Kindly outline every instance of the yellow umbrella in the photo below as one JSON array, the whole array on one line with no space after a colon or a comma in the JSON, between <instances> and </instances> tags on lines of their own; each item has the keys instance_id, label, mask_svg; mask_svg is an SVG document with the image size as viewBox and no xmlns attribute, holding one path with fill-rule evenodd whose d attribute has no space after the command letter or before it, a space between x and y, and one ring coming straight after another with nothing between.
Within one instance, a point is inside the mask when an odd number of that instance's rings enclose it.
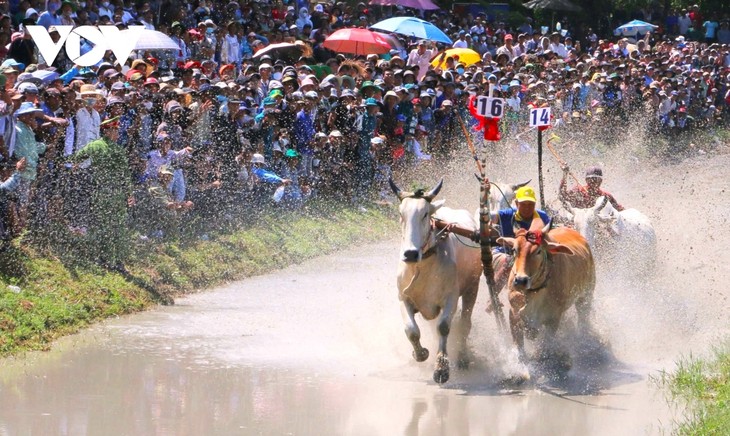
<instances>
[{"instance_id":1,"label":"yellow umbrella","mask_svg":"<svg viewBox=\"0 0 730 436\"><path fill-rule=\"evenodd\" d=\"M448 58L454 58L455 63L462 63L465 67L478 62L481 60L481 56L473 50L465 48L453 48L444 51L433 58L431 62L431 65L436 68L444 66Z\"/></svg>"}]
</instances>

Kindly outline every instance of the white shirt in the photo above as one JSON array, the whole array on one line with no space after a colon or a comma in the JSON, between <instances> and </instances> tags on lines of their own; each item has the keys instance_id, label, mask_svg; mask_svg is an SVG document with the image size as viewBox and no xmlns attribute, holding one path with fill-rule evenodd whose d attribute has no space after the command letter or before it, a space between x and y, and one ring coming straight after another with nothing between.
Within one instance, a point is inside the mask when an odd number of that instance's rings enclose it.
<instances>
[{"instance_id":1,"label":"white shirt","mask_svg":"<svg viewBox=\"0 0 730 436\"><path fill-rule=\"evenodd\" d=\"M504 54L508 56L510 61L514 60L517 54L514 45L511 49L504 45L500 47L496 50L496 55Z\"/></svg>"},{"instance_id":2,"label":"white shirt","mask_svg":"<svg viewBox=\"0 0 730 436\"><path fill-rule=\"evenodd\" d=\"M561 43L551 43L549 47L549 49L555 53L561 58L566 58L568 54L567 50L563 44Z\"/></svg>"},{"instance_id":3,"label":"white shirt","mask_svg":"<svg viewBox=\"0 0 730 436\"><path fill-rule=\"evenodd\" d=\"M155 29L154 25L143 20L141 20L141 22L146 30L155 30Z\"/></svg>"},{"instance_id":4,"label":"white shirt","mask_svg":"<svg viewBox=\"0 0 730 436\"><path fill-rule=\"evenodd\" d=\"M418 66L419 68L418 80L420 81L425 75L429 68L430 60L438 53L436 49L428 49L424 50L423 54L419 54L417 48L411 51L408 56L406 63L407 66Z\"/></svg>"},{"instance_id":5,"label":"white shirt","mask_svg":"<svg viewBox=\"0 0 730 436\"><path fill-rule=\"evenodd\" d=\"M76 142L75 147L77 151L79 150L89 143L100 138L100 117L98 112L92 108L90 113L84 106L76 112Z\"/></svg>"},{"instance_id":6,"label":"white shirt","mask_svg":"<svg viewBox=\"0 0 730 436\"><path fill-rule=\"evenodd\" d=\"M221 59L222 63L238 63L240 60L240 44L237 37L235 35L233 36L227 34L224 38L221 50Z\"/></svg>"},{"instance_id":7,"label":"white shirt","mask_svg":"<svg viewBox=\"0 0 730 436\"><path fill-rule=\"evenodd\" d=\"M458 39L453 45L452 47L455 48L468 48L468 44L466 40L462 40Z\"/></svg>"}]
</instances>

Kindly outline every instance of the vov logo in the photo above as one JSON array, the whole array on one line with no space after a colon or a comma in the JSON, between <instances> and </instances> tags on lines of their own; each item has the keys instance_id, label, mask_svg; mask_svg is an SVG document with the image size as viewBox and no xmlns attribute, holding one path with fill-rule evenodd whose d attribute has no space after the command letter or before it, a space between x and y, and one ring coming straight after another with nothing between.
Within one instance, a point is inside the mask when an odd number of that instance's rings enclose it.
<instances>
[{"instance_id":1,"label":"vov logo","mask_svg":"<svg viewBox=\"0 0 730 436\"><path fill-rule=\"evenodd\" d=\"M125 62L133 50L145 26L129 26L128 30L123 33L114 25L97 26L83 26L75 27L67 25L55 26L60 36L59 40L54 43L47 29L42 26L32 25L26 26L40 53L49 65L55 60L62 47L65 46L66 53L69 59L77 65L84 67L95 65L101 61L106 51L110 49L121 63ZM81 37L93 45L92 49L81 56Z\"/></svg>"}]
</instances>

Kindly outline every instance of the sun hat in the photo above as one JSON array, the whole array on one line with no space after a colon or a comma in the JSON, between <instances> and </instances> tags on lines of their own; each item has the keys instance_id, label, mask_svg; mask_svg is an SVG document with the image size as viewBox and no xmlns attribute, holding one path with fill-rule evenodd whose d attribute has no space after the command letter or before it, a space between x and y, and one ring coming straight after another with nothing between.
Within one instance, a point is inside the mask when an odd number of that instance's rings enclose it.
<instances>
[{"instance_id":1,"label":"sun hat","mask_svg":"<svg viewBox=\"0 0 730 436\"><path fill-rule=\"evenodd\" d=\"M35 107L35 105L31 102L23 102L15 113L16 116L35 113L40 113L43 111L39 108Z\"/></svg>"},{"instance_id":2,"label":"sun hat","mask_svg":"<svg viewBox=\"0 0 730 436\"><path fill-rule=\"evenodd\" d=\"M377 100L376 100L373 98L367 98L365 102L365 106L379 106Z\"/></svg>"},{"instance_id":3,"label":"sun hat","mask_svg":"<svg viewBox=\"0 0 730 436\"><path fill-rule=\"evenodd\" d=\"M81 96L95 96L100 97L101 95L97 89L95 85L90 84L86 84L81 86L80 91Z\"/></svg>"},{"instance_id":4,"label":"sun hat","mask_svg":"<svg viewBox=\"0 0 730 436\"><path fill-rule=\"evenodd\" d=\"M265 164L265 159L263 155L258 153L254 153L252 156L251 161L251 163L254 163Z\"/></svg>"},{"instance_id":5,"label":"sun hat","mask_svg":"<svg viewBox=\"0 0 730 436\"><path fill-rule=\"evenodd\" d=\"M341 132L338 130L334 130L329 133L330 138L331 137L341 137L343 136Z\"/></svg>"},{"instance_id":6,"label":"sun hat","mask_svg":"<svg viewBox=\"0 0 730 436\"><path fill-rule=\"evenodd\" d=\"M533 188L529 186L523 186L518 189L515 193L516 200L520 202L525 201L530 201L536 204L536 199L535 192Z\"/></svg>"}]
</instances>

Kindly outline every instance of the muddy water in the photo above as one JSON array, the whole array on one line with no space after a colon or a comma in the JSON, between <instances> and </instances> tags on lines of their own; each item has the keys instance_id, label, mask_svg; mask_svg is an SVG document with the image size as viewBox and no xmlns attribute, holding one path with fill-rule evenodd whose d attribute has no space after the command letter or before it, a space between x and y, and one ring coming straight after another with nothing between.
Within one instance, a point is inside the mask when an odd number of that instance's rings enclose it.
<instances>
[{"instance_id":1,"label":"muddy water","mask_svg":"<svg viewBox=\"0 0 730 436\"><path fill-rule=\"evenodd\" d=\"M59 342L52 351L0 362L0 435L314 435L657 434L669 428L676 416L650 378L688 352L704 353L715 339L727 333L728 290L721 286L728 271L710 250L730 243L727 232L718 231L730 214L727 200L709 209L705 196L724 198L728 187L725 177L730 158L695 159L674 167L644 167L638 179L631 165L611 167L616 176L607 186L626 204L638 206L654 220L660 239L660 261L654 277L634 278L600 265L592 336L575 330L570 313L560 338L574 357L574 365L566 380L537 376L521 387L501 383L504 378L524 370L486 312L486 292L480 294L471 339L474 361L469 371L452 371L452 379L441 387L430 381L436 340L431 327L423 327L423 342L433 353L427 363L414 363L402 328L394 284L397 241L354 248L343 253L176 301L176 306L110 321ZM453 186L444 196L471 209L470 196Z\"/></svg>"}]
</instances>

